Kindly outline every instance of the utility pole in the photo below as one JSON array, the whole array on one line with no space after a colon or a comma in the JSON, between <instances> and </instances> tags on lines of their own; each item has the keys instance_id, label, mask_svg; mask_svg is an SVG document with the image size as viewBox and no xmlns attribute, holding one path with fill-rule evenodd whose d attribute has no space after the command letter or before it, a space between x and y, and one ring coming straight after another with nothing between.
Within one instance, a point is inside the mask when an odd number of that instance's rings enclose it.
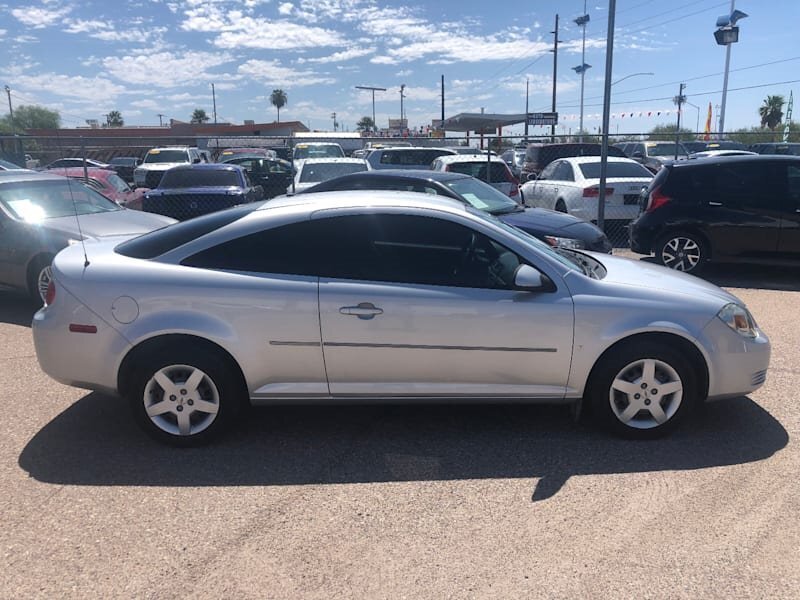
<instances>
[{"instance_id":1,"label":"utility pole","mask_svg":"<svg viewBox=\"0 0 800 600\"><path fill-rule=\"evenodd\" d=\"M355 86L356 89L359 89L371 91L372 97L372 110L373 130L377 130L376 118L375 107L375 91L386 91L386 88L369 86Z\"/></svg>"},{"instance_id":2,"label":"utility pole","mask_svg":"<svg viewBox=\"0 0 800 600\"><path fill-rule=\"evenodd\" d=\"M441 75L441 120L443 124L445 117L445 90L444 75Z\"/></svg>"},{"instance_id":3,"label":"utility pole","mask_svg":"<svg viewBox=\"0 0 800 600\"><path fill-rule=\"evenodd\" d=\"M157 115L159 119L159 126L162 127L163 127L163 122L162 118L166 115L160 113Z\"/></svg>"},{"instance_id":4,"label":"utility pole","mask_svg":"<svg viewBox=\"0 0 800 600\"><path fill-rule=\"evenodd\" d=\"M719 114L719 139L723 139L724 131L725 117L727 93L729 73L732 42L726 45L726 56L724 73L723 88L721 102L721 108ZM733 15L735 8L735 0L731 0L730 14Z\"/></svg>"},{"instance_id":5,"label":"utility pole","mask_svg":"<svg viewBox=\"0 0 800 600\"><path fill-rule=\"evenodd\" d=\"M526 77L526 92L525 111L526 115L524 129L525 142L527 142L529 131L528 115L529 113L529 77Z\"/></svg>"},{"instance_id":6,"label":"utility pole","mask_svg":"<svg viewBox=\"0 0 800 600\"><path fill-rule=\"evenodd\" d=\"M555 28L553 32L554 36L554 46L552 51L554 55L553 64L553 73L552 96L552 112L556 113L556 96L557 74L557 65L558 39L559 15L556 13L555 20ZM555 142L555 123L551 125L551 142Z\"/></svg>"},{"instance_id":7,"label":"utility pole","mask_svg":"<svg viewBox=\"0 0 800 600\"><path fill-rule=\"evenodd\" d=\"M110 113L102 115L106 118L106 126L109 127L110 127Z\"/></svg>"},{"instance_id":8,"label":"utility pole","mask_svg":"<svg viewBox=\"0 0 800 600\"><path fill-rule=\"evenodd\" d=\"M681 83L679 89L679 94L674 99L675 104L676 102L678 108L677 113L676 139L675 144L675 150L674 157L676 161L678 158L678 148L680 141L680 130L681 122L682 104L686 101L686 97L683 95L683 91L687 84Z\"/></svg>"},{"instance_id":9,"label":"utility pole","mask_svg":"<svg viewBox=\"0 0 800 600\"><path fill-rule=\"evenodd\" d=\"M401 130L403 127L404 110L403 101L405 96L404 94L404 90L406 86L405 84L401 84L400 89L400 120Z\"/></svg>"},{"instance_id":10,"label":"utility pole","mask_svg":"<svg viewBox=\"0 0 800 600\"><path fill-rule=\"evenodd\" d=\"M215 84L211 82L212 91L213 109L213 113L214 123L216 126L217 122L216 99L215 94Z\"/></svg>"},{"instance_id":11,"label":"utility pole","mask_svg":"<svg viewBox=\"0 0 800 600\"><path fill-rule=\"evenodd\" d=\"M579 142L583 142L584 95L585 73L590 66L585 63L585 52L586 30L586 26L590 20L590 15L586 13L587 4L586 0L584 0L583 14L573 21L582 28L582 43L581 66L573 69L581 75L580 107L579 136Z\"/></svg>"},{"instance_id":12,"label":"utility pole","mask_svg":"<svg viewBox=\"0 0 800 600\"><path fill-rule=\"evenodd\" d=\"M337 130L338 124L336 120L336 114L334 111L331 115L332 120L333 118L333 122L334 132L338 131Z\"/></svg>"},{"instance_id":13,"label":"utility pole","mask_svg":"<svg viewBox=\"0 0 800 600\"><path fill-rule=\"evenodd\" d=\"M606 190L608 155L608 134L610 115L611 83L613 68L613 57L614 29L616 9L616 0L609 0L608 13L608 24L606 48L605 77L602 123L601 156L599 190L598 198L597 221L598 227L604 231Z\"/></svg>"},{"instance_id":14,"label":"utility pole","mask_svg":"<svg viewBox=\"0 0 800 600\"><path fill-rule=\"evenodd\" d=\"M5 90L8 96L8 100L9 112L12 130L12 135L16 135L14 118L13 113L11 98L11 88L7 85L5 85Z\"/></svg>"}]
</instances>

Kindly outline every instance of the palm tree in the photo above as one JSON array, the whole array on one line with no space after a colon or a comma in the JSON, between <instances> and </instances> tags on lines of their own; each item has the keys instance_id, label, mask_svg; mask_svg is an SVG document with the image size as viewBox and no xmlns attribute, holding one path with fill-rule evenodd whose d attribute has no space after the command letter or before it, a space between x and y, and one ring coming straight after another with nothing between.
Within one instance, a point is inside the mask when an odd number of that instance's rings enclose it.
<instances>
[{"instance_id":1,"label":"palm tree","mask_svg":"<svg viewBox=\"0 0 800 600\"><path fill-rule=\"evenodd\" d=\"M208 121L209 119L204 109L200 108L196 108L193 113L190 122L193 124L202 124Z\"/></svg>"},{"instance_id":2,"label":"palm tree","mask_svg":"<svg viewBox=\"0 0 800 600\"><path fill-rule=\"evenodd\" d=\"M277 121L280 122L280 109L287 104L288 100L287 94L281 89L276 89L271 92L270 99L271 104L277 108Z\"/></svg>"},{"instance_id":3,"label":"palm tree","mask_svg":"<svg viewBox=\"0 0 800 600\"><path fill-rule=\"evenodd\" d=\"M785 98L781 95L768 95L763 104L758 110L761 120L761 127L767 127L773 131L781 123L783 116L783 112L782 108L785 103Z\"/></svg>"},{"instance_id":4,"label":"palm tree","mask_svg":"<svg viewBox=\"0 0 800 600\"><path fill-rule=\"evenodd\" d=\"M117 110L111 110L107 115L107 122L109 127L123 127L124 123L121 113Z\"/></svg>"}]
</instances>

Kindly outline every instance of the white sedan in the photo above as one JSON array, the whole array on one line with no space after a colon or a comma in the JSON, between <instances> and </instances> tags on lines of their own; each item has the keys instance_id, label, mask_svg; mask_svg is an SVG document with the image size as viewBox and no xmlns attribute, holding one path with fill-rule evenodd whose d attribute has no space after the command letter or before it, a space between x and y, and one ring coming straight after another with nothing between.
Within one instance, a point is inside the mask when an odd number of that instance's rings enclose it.
<instances>
[{"instance_id":1,"label":"white sedan","mask_svg":"<svg viewBox=\"0 0 800 600\"><path fill-rule=\"evenodd\" d=\"M328 157L324 158L312 158L294 161L296 172L294 186L287 187L287 194L297 193L329 179L358 172L370 170L369 165L365 159L337 157Z\"/></svg>"},{"instance_id":2,"label":"white sedan","mask_svg":"<svg viewBox=\"0 0 800 600\"><path fill-rule=\"evenodd\" d=\"M600 156L566 158L554 161L543 170L537 179L526 182L521 188L524 205L531 207L541 207L567 213L588 221L597 220L600 171ZM605 218L609 220L631 220L638 216L639 209L638 204L642 188L648 186L653 177L652 173L636 161L626 158L608 157L605 210Z\"/></svg>"}]
</instances>

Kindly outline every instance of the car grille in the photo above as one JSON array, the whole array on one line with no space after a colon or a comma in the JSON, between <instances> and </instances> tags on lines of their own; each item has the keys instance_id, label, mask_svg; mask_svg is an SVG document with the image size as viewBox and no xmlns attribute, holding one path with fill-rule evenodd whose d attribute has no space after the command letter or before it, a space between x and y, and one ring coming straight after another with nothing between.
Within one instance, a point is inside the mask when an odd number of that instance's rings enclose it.
<instances>
[{"instance_id":1,"label":"car grille","mask_svg":"<svg viewBox=\"0 0 800 600\"><path fill-rule=\"evenodd\" d=\"M759 385L763 384L766 380L767 374L767 370L763 370L757 372L752 375L751 381L752 385Z\"/></svg>"},{"instance_id":2,"label":"car grille","mask_svg":"<svg viewBox=\"0 0 800 600\"><path fill-rule=\"evenodd\" d=\"M164 171L147 171L145 177L144 187L154 189L158 186L163 176Z\"/></svg>"},{"instance_id":3,"label":"car grille","mask_svg":"<svg viewBox=\"0 0 800 600\"><path fill-rule=\"evenodd\" d=\"M623 197L624 201L624 205L637 205L639 202L640 194L625 194Z\"/></svg>"},{"instance_id":4,"label":"car grille","mask_svg":"<svg viewBox=\"0 0 800 600\"><path fill-rule=\"evenodd\" d=\"M198 216L214 212L243 203L245 199L243 195L189 194L169 194L165 195L146 196L143 201L143 211L155 213L181 220L186 220Z\"/></svg>"}]
</instances>

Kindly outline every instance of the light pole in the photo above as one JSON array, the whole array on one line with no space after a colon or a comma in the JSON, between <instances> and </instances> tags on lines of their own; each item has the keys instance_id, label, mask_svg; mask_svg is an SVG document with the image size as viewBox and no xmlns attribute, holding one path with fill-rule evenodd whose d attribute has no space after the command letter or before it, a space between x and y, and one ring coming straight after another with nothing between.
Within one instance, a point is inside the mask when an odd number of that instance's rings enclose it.
<instances>
[{"instance_id":1,"label":"light pole","mask_svg":"<svg viewBox=\"0 0 800 600\"><path fill-rule=\"evenodd\" d=\"M584 105L584 93L585 71L592 66L585 63L585 52L586 26L590 20L590 15L586 13L586 0L584 0L584 14L573 20L577 25L582 27L582 44L581 65L573 68L581 77L580 108L579 131L579 142L583 142L583 127Z\"/></svg>"},{"instance_id":2,"label":"light pole","mask_svg":"<svg viewBox=\"0 0 800 600\"><path fill-rule=\"evenodd\" d=\"M623 77L614 82L611 83L612 86L617 84L627 79L637 76L652 76L655 74L652 72L638 72Z\"/></svg>"},{"instance_id":3,"label":"light pole","mask_svg":"<svg viewBox=\"0 0 800 600\"><path fill-rule=\"evenodd\" d=\"M369 86L355 86L356 89L370 90L372 94L372 110L373 130L377 130L375 108L375 91L386 91L386 88L377 87Z\"/></svg>"},{"instance_id":4,"label":"light pole","mask_svg":"<svg viewBox=\"0 0 800 600\"><path fill-rule=\"evenodd\" d=\"M604 231L607 170L608 148L608 130L610 115L611 85L611 79L613 68L614 27L616 11L616 0L609 0L608 11L608 23L606 51L604 95L603 105L600 174L598 201L597 224L600 229Z\"/></svg>"},{"instance_id":5,"label":"light pole","mask_svg":"<svg viewBox=\"0 0 800 600\"><path fill-rule=\"evenodd\" d=\"M16 135L14 119L11 98L11 88L7 85L5 85L5 90L7 94L8 98L9 111L10 119L12 130L12 135Z\"/></svg>"},{"instance_id":6,"label":"light pole","mask_svg":"<svg viewBox=\"0 0 800 600\"><path fill-rule=\"evenodd\" d=\"M696 127L695 134L699 134L699 125L700 107L684 99L684 103L696 109L697 113Z\"/></svg>"},{"instance_id":7,"label":"light pole","mask_svg":"<svg viewBox=\"0 0 800 600\"><path fill-rule=\"evenodd\" d=\"M400 126L403 130L404 109L403 102L405 96L404 94L404 90L406 86L405 84L401 84L399 92L400 92Z\"/></svg>"},{"instance_id":8,"label":"light pole","mask_svg":"<svg viewBox=\"0 0 800 600\"><path fill-rule=\"evenodd\" d=\"M749 15L735 9L735 0L731 0L730 15L723 15L717 18L716 25L718 29L714 33L715 38L717 45L726 45L726 55L721 106L719 116L719 134L721 139L724 133L724 124L730 63L731 45L738 41L739 28L736 26L736 22Z\"/></svg>"}]
</instances>

